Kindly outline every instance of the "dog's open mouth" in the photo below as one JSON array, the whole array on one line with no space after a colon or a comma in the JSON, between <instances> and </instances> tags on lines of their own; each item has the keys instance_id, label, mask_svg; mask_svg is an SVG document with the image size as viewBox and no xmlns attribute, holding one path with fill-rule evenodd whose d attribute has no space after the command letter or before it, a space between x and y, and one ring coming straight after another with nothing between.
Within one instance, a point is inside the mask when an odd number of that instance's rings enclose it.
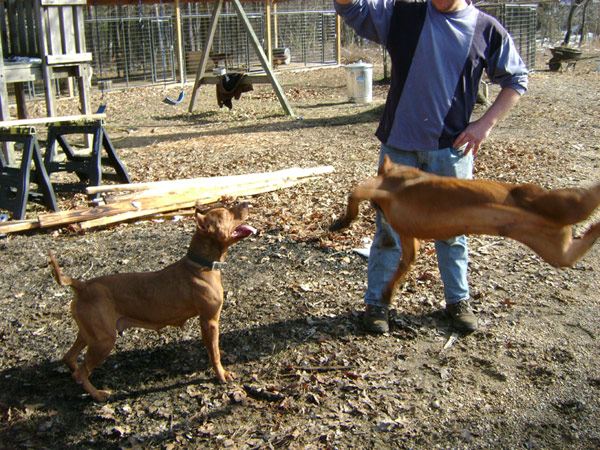
<instances>
[{"instance_id":1,"label":"dog's open mouth","mask_svg":"<svg viewBox=\"0 0 600 450\"><path fill-rule=\"evenodd\" d=\"M238 239L248 237L246 236L252 235L257 233L256 229L248 225L240 225L234 229L232 233L232 238Z\"/></svg>"}]
</instances>

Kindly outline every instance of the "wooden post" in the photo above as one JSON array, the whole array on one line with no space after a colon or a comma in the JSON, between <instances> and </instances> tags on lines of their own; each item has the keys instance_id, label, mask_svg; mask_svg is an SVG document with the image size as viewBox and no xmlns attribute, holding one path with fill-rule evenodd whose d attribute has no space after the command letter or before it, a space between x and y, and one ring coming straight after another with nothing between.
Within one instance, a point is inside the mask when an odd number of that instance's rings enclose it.
<instances>
[{"instance_id":1,"label":"wooden post","mask_svg":"<svg viewBox=\"0 0 600 450\"><path fill-rule=\"evenodd\" d=\"M341 20L340 16L336 13L336 55L337 65L341 64Z\"/></svg>"},{"instance_id":2,"label":"wooden post","mask_svg":"<svg viewBox=\"0 0 600 450\"><path fill-rule=\"evenodd\" d=\"M197 70L196 77L188 109L188 113L192 114L197 93L199 87L207 65L210 49L211 49L215 34L219 16L223 5L224 0L217 0L210 20L209 29L205 45L199 65Z\"/></svg>"},{"instance_id":3,"label":"wooden post","mask_svg":"<svg viewBox=\"0 0 600 450\"><path fill-rule=\"evenodd\" d=\"M277 3L273 3L273 28L272 32L273 36L273 42L274 48L278 48L279 47L278 38L278 22L277 7Z\"/></svg>"},{"instance_id":4,"label":"wooden post","mask_svg":"<svg viewBox=\"0 0 600 450\"><path fill-rule=\"evenodd\" d=\"M183 86L185 82L185 74L183 54L182 27L181 15L180 0L175 0L174 7L175 5L175 13L176 35L176 48L179 71L179 76L181 85Z\"/></svg>"},{"instance_id":5,"label":"wooden post","mask_svg":"<svg viewBox=\"0 0 600 450\"><path fill-rule=\"evenodd\" d=\"M4 70L2 43L0 43L0 121L5 121L10 119L10 115L8 93L6 81L6 76ZM5 142L0 147L0 152L3 159L9 165L15 162L14 144Z\"/></svg>"},{"instance_id":6,"label":"wooden post","mask_svg":"<svg viewBox=\"0 0 600 450\"><path fill-rule=\"evenodd\" d=\"M48 63L48 45L49 45L47 36L44 30L48 30L53 24L46 15L46 12L41 1L35 1L35 11L36 21L38 28L38 41L41 60L42 58L42 69L44 85L45 97L46 101L47 115L51 117L56 115L55 100L56 94L54 82L51 77L52 71Z\"/></svg>"},{"instance_id":7,"label":"wooden post","mask_svg":"<svg viewBox=\"0 0 600 450\"><path fill-rule=\"evenodd\" d=\"M273 48L272 44L271 15L271 6L272 0L265 0L265 5L266 27L266 53L270 67L274 66L273 65Z\"/></svg>"},{"instance_id":8,"label":"wooden post","mask_svg":"<svg viewBox=\"0 0 600 450\"><path fill-rule=\"evenodd\" d=\"M294 117L294 114L280 84L273 71L248 18L241 4L240 0L232 0L232 3L244 27L250 38L250 41L255 50L271 84L283 108L288 115Z\"/></svg>"}]
</instances>

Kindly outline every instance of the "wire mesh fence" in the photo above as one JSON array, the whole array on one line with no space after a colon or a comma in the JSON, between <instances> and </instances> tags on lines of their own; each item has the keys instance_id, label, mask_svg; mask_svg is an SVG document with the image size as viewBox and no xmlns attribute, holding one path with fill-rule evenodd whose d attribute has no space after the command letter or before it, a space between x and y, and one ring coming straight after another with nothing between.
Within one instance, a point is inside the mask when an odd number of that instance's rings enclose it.
<instances>
[{"instance_id":1,"label":"wire mesh fence","mask_svg":"<svg viewBox=\"0 0 600 450\"><path fill-rule=\"evenodd\" d=\"M133 7L125 6L119 8L109 7L101 7L89 8L85 23L87 49L93 53L94 57L92 64L93 71L92 84L100 89L110 89L114 87L146 84L169 83L175 81L177 64L174 49L174 30L172 17L166 6L155 5L136 12Z\"/></svg>"},{"instance_id":2,"label":"wire mesh fence","mask_svg":"<svg viewBox=\"0 0 600 450\"><path fill-rule=\"evenodd\" d=\"M177 60L175 48L175 30L172 4L151 5L125 5L117 7L89 7L86 16L86 37L87 49L94 54L92 85L101 89L107 89L124 86L175 82L177 78ZM267 37L267 21L270 20L275 65L281 67L328 65L337 63L336 15L330 1L322 1L330 7L307 11L279 10L274 7L268 16L264 3L243 3L249 21L261 44L265 49ZM260 60L238 15L228 1L218 18L216 33L210 52L209 68L218 67L249 72L261 71ZM205 45L214 3L183 3L181 17L183 62L188 77L195 73Z\"/></svg>"},{"instance_id":3,"label":"wire mesh fence","mask_svg":"<svg viewBox=\"0 0 600 450\"><path fill-rule=\"evenodd\" d=\"M525 63L530 70L535 70L536 39L537 17L537 4L486 4L484 5L477 5L479 9L497 18L505 27L512 37L516 47Z\"/></svg>"}]
</instances>

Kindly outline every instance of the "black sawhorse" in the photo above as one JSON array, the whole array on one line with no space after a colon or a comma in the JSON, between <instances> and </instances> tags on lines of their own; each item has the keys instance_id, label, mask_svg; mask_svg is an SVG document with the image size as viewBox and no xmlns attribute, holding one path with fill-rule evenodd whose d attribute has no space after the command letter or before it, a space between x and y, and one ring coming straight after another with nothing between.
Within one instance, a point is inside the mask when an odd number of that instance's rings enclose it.
<instances>
[{"instance_id":1,"label":"black sawhorse","mask_svg":"<svg viewBox=\"0 0 600 450\"><path fill-rule=\"evenodd\" d=\"M0 208L10 211L15 219L20 220L24 218L28 200L38 201L53 211L58 210L53 188L43 162L39 144L36 135L34 126L14 126L0 127L0 142L9 143L20 143L23 147L20 167L12 167L0 152ZM32 181L38 185L38 191L30 191L30 185ZM32 171L32 161L34 166Z\"/></svg>"},{"instance_id":2,"label":"black sawhorse","mask_svg":"<svg viewBox=\"0 0 600 450\"><path fill-rule=\"evenodd\" d=\"M49 124L44 159L44 165L49 175L55 172L64 171L76 174L80 181L76 183L53 183L55 190L78 192L84 192L87 186L100 186L103 176L114 178L121 183L132 183L125 168L119 159L107 134L102 119L79 119L53 123ZM64 137L71 134L88 134L93 135L93 140L91 153L85 154L76 154ZM64 153L67 159L63 161L56 161L58 146ZM113 168L115 172L103 172L102 165L107 165ZM107 155L106 157L101 157L103 147Z\"/></svg>"}]
</instances>

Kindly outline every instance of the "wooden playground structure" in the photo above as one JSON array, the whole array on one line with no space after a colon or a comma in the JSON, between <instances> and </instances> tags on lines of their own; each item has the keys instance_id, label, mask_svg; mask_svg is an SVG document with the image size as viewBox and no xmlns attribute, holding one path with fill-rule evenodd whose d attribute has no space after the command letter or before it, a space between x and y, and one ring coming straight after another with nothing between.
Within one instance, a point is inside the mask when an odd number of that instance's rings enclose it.
<instances>
[{"instance_id":1,"label":"wooden playground structure","mask_svg":"<svg viewBox=\"0 0 600 450\"><path fill-rule=\"evenodd\" d=\"M18 119L27 119L27 111L23 85L28 82L42 80L44 84L47 116L51 117L56 115L55 101L56 97L56 78L76 79L82 114L90 114L89 93L89 65L93 54L86 52L83 19L83 8L86 4L86 0L0 0L0 32L2 44L0 48L0 121L10 120L7 84L14 84Z\"/></svg>"},{"instance_id":2,"label":"wooden playground structure","mask_svg":"<svg viewBox=\"0 0 600 450\"><path fill-rule=\"evenodd\" d=\"M92 55L85 50L83 11L87 0L0 0L0 32L2 43L0 50L0 140L2 146L0 153L0 207L12 212L14 217L20 218L24 216L27 203L31 200L43 202L50 209L57 210L54 191L56 187L50 180L49 173L61 171L74 173L80 181L62 188L82 193L87 185L100 185L104 173L102 167L103 162L115 169L117 178L122 182L129 182L129 176L117 157L104 128L103 114L91 114L89 98L89 68ZM75 79L82 115L56 118L56 80L67 78L70 85ZM24 91L26 82L43 81L46 105L46 118L29 119ZM74 153L65 136L72 134L82 134L87 144L91 144L91 151L84 155ZM10 120L8 84L14 84L18 120ZM37 138L37 128L41 126L49 127L44 154ZM65 155L61 161L54 158L59 148ZM38 184L37 192L30 189L30 183ZM106 150L107 157L102 158L102 150ZM93 136L93 142L88 142L88 136Z\"/></svg>"}]
</instances>

